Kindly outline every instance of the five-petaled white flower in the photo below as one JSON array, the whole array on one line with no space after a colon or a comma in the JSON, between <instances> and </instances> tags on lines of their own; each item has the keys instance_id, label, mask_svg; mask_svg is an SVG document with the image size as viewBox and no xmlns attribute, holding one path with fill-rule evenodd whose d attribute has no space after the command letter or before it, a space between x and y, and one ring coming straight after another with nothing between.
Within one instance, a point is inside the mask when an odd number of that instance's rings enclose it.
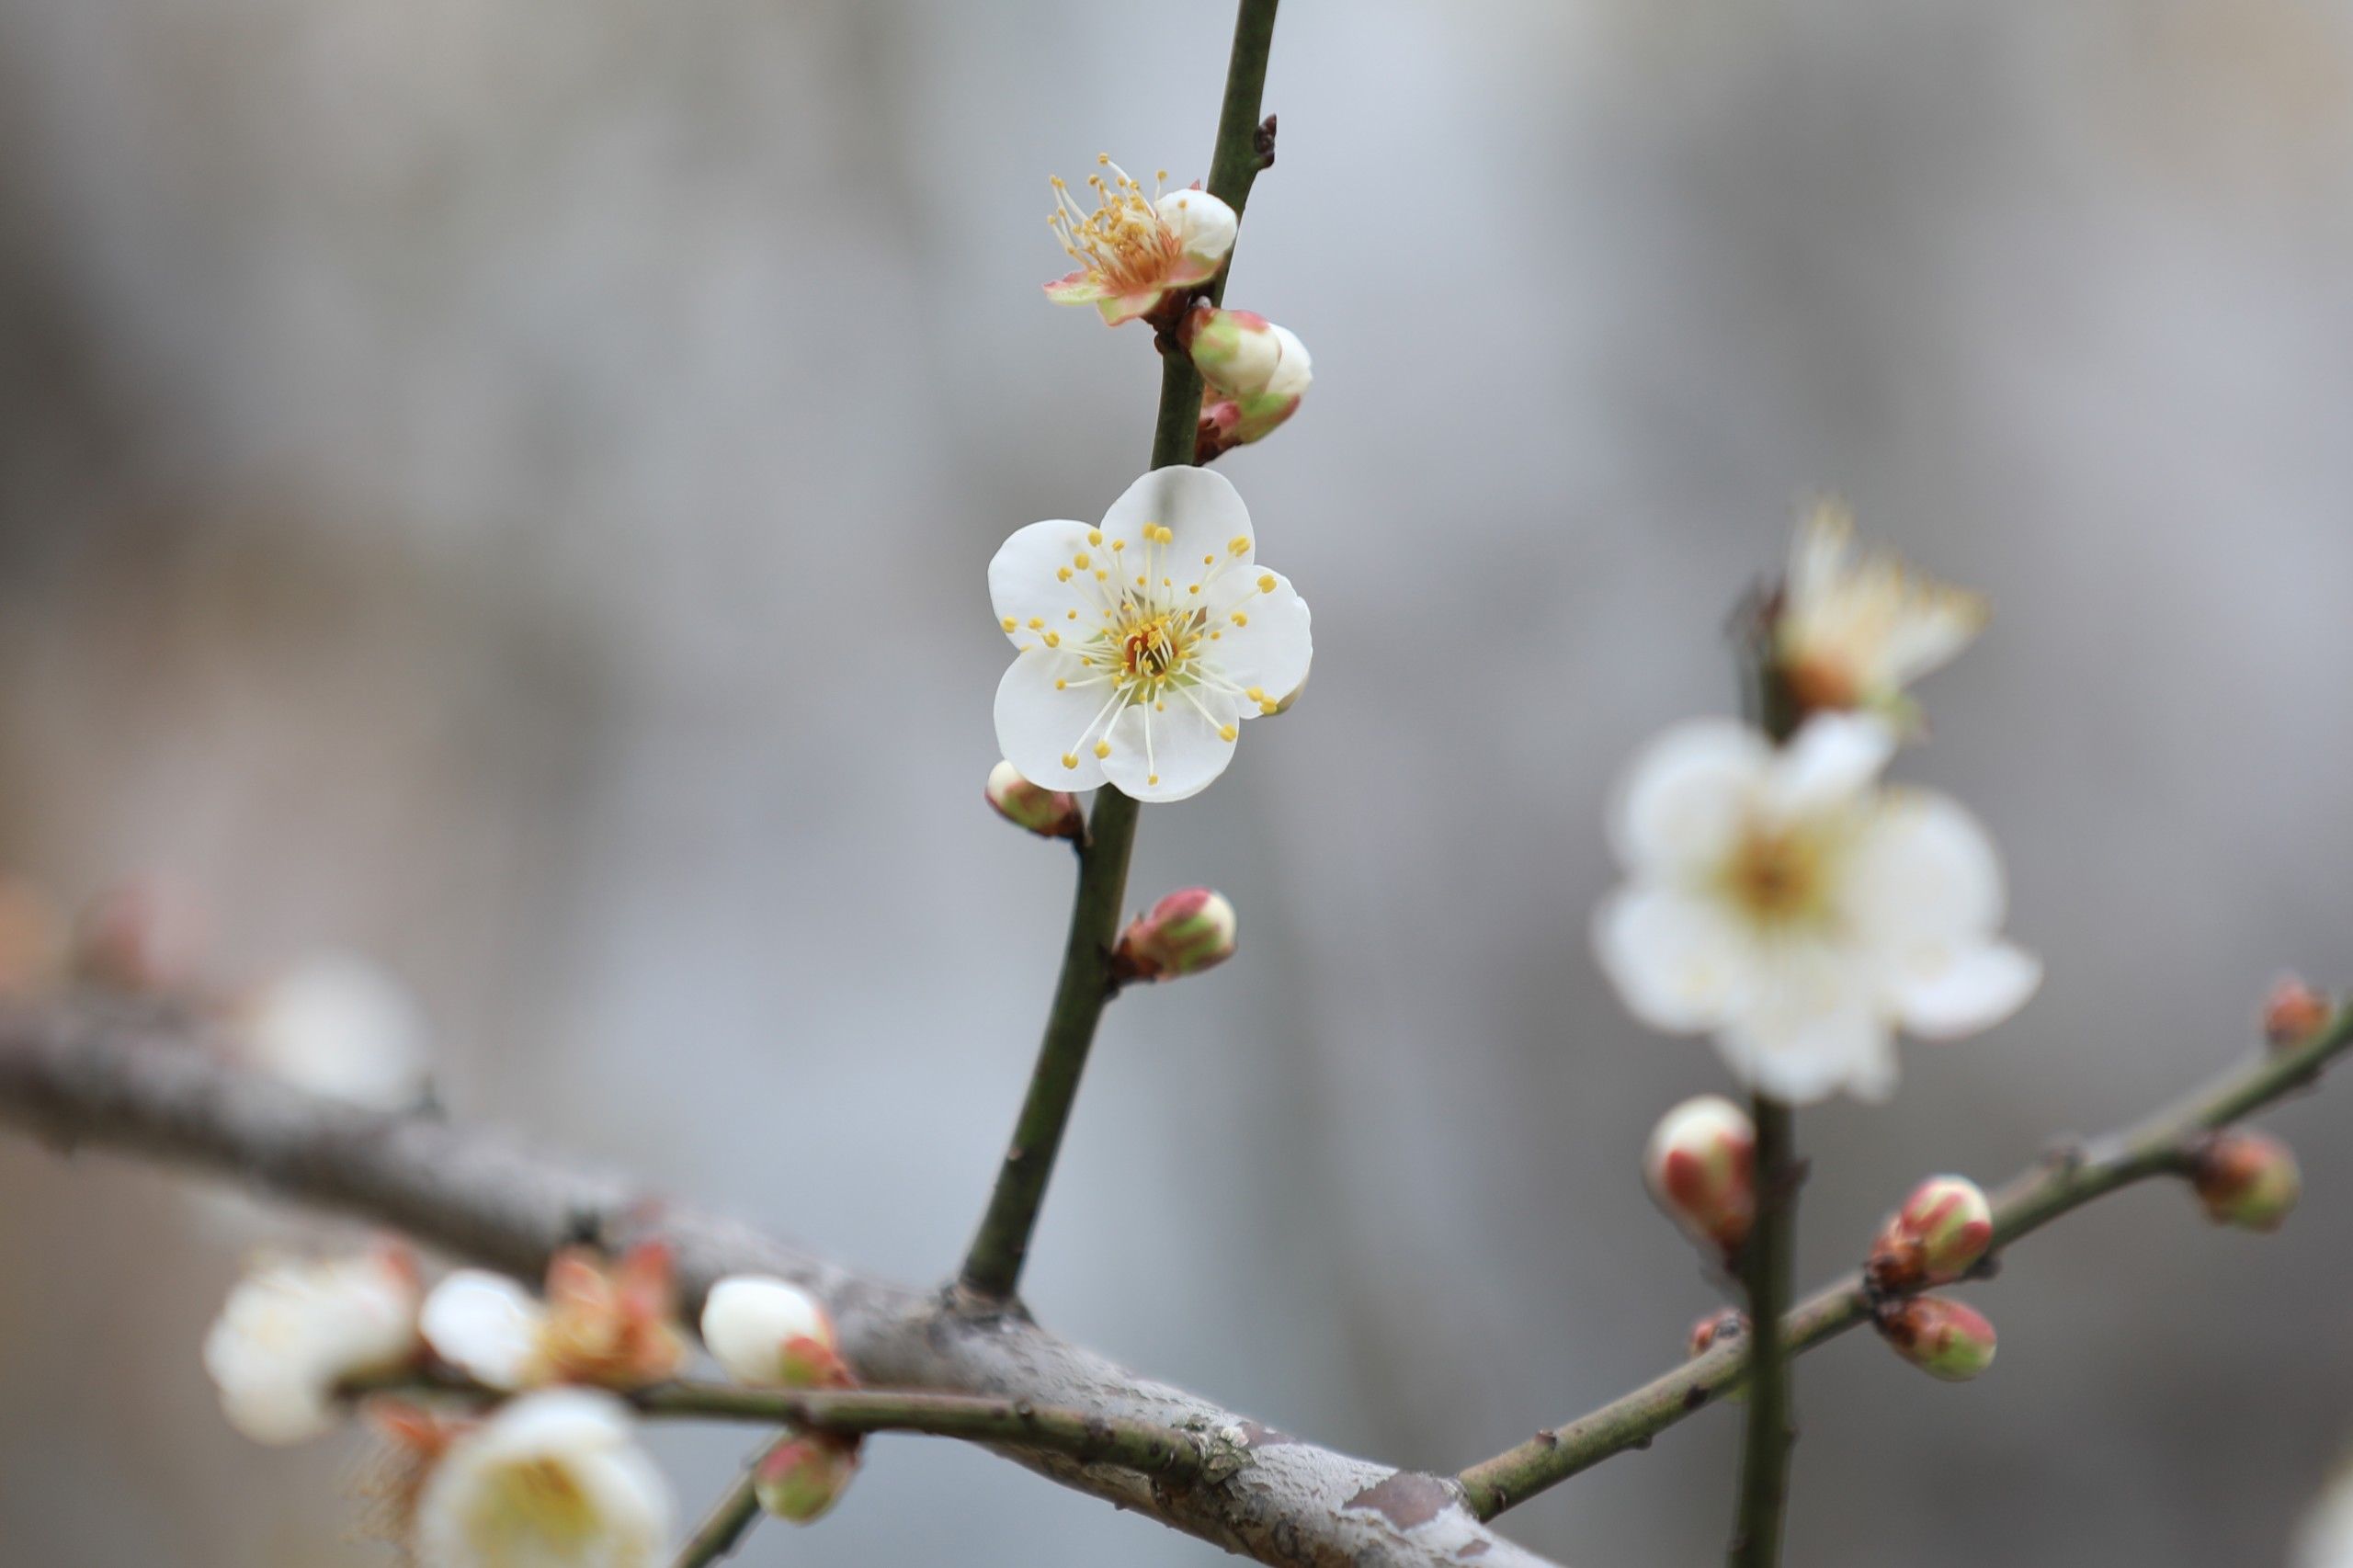
<instances>
[{"instance_id":1,"label":"five-petaled white flower","mask_svg":"<svg viewBox=\"0 0 2353 1568\"><path fill-rule=\"evenodd\" d=\"M1758 731L1729 720L1697 720L1666 732L1635 759L1614 807L1611 836L1630 880L1597 911L1597 954L1631 1011L1647 1025L1673 1033L1711 1031L1733 1072L1757 1091L1790 1103L1817 1100L1844 1088L1863 1098L1883 1098L1895 1085L1894 1027L1928 1038L1950 1038L1992 1027L2022 1005L2040 979L2038 960L1997 937L2006 903L2001 866L1988 836L1961 806L1941 795L1875 783L1896 745L1893 732L1873 717L1817 715L1778 751Z\"/></svg>"},{"instance_id":2,"label":"five-petaled white flower","mask_svg":"<svg viewBox=\"0 0 2353 1568\"><path fill-rule=\"evenodd\" d=\"M647 1568L665 1561L673 1509L667 1487L658 1469L633 1439L633 1424L626 1407L608 1394L578 1389L555 1389L527 1394L506 1404L483 1426L454 1442L435 1466L418 1498L412 1547L418 1568Z\"/></svg>"},{"instance_id":3,"label":"five-petaled white flower","mask_svg":"<svg viewBox=\"0 0 2353 1568\"><path fill-rule=\"evenodd\" d=\"M1851 516L1843 506L1824 503L1802 523L1793 544L1784 598L1773 629L1775 656L1801 711L1875 709L1904 726L1915 718L1904 687L1952 658L1981 631L1988 614L1984 600L1973 594L1921 577L1886 551L1856 552Z\"/></svg>"},{"instance_id":4,"label":"five-petaled white flower","mask_svg":"<svg viewBox=\"0 0 2353 1568\"><path fill-rule=\"evenodd\" d=\"M1025 777L1042 787L1081 790L1108 782L1142 801L1187 799L1213 781L1230 763L1241 722L1276 710L1307 676L1312 652L1309 608L1285 578L1255 563L1255 540L1248 514L1232 483L1215 473L1179 465L1149 472L1131 484L1096 526L1063 519L1038 522L1016 531L993 559L987 574L995 609L1019 654L1000 683L994 710L1000 751Z\"/></svg>"},{"instance_id":5,"label":"five-petaled white flower","mask_svg":"<svg viewBox=\"0 0 2353 1568\"><path fill-rule=\"evenodd\" d=\"M1099 204L1093 213L1081 208L1059 176L1051 180L1058 206L1050 222L1066 252L1080 264L1078 270L1044 286L1049 299L1060 304L1094 304L1108 324L1114 326L1151 312L1172 289L1190 289L1213 279L1234 242L1239 219L1228 203L1198 188L1160 191L1148 199L1139 183L1102 154L1097 162L1110 173L1088 176Z\"/></svg>"},{"instance_id":6,"label":"five-petaled white flower","mask_svg":"<svg viewBox=\"0 0 2353 1568\"><path fill-rule=\"evenodd\" d=\"M204 1366L217 1385L225 1416L241 1433L258 1443L289 1444L321 1435L335 1426L336 1389L346 1380L398 1367L417 1353L420 1282L415 1262L404 1249L386 1244L357 1256L267 1264L235 1285L202 1346Z\"/></svg>"}]
</instances>

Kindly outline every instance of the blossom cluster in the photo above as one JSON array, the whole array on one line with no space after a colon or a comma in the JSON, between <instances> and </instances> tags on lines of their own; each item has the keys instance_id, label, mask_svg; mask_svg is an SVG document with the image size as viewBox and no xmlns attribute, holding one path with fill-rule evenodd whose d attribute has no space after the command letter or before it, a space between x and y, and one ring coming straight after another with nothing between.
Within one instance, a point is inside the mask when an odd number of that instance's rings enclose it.
<instances>
[{"instance_id":1,"label":"blossom cluster","mask_svg":"<svg viewBox=\"0 0 2353 1568\"><path fill-rule=\"evenodd\" d=\"M663 1475L639 1445L629 1394L676 1377L691 1361L694 1346L681 1322L668 1250L656 1242L608 1260L583 1247L562 1251L550 1262L543 1295L503 1276L460 1268L426 1290L420 1265L404 1247L386 1243L358 1256L267 1262L237 1282L206 1341L203 1358L231 1424L256 1442L291 1444L331 1431L347 1404L365 1400L374 1426L392 1446L394 1542L421 1568L505 1568L528 1562L634 1568L665 1562L676 1510ZM814 1296L781 1278L745 1276L719 1281L707 1295L699 1324L701 1345L733 1380L776 1389L855 1387L830 1316ZM858 1461L858 1440L804 1431L772 1449L755 1489L768 1511L802 1523L826 1511L847 1485ZM430 1401L455 1387L469 1402L451 1409Z\"/></svg>"}]
</instances>

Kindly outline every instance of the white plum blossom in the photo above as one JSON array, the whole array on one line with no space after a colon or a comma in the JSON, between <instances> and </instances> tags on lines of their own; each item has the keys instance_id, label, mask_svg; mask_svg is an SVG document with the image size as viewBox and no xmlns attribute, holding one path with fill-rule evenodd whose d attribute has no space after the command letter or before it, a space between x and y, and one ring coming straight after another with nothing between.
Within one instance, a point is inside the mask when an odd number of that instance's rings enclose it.
<instances>
[{"instance_id":1,"label":"white plum blossom","mask_svg":"<svg viewBox=\"0 0 2353 1568\"><path fill-rule=\"evenodd\" d=\"M481 1426L456 1440L436 1464L418 1496L411 1546L417 1568L649 1568L665 1561L674 1506L663 1474L636 1442L629 1410L609 1394L579 1389L553 1389L524 1395L504 1405Z\"/></svg>"},{"instance_id":2,"label":"white plum blossom","mask_svg":"<svg viewBox=\"0 0 2353 1568\"><path fill-rule=\"evenodd\" d=\"M405 1251L387 1245L357 1256L271 1263L247 1275L233 1287L204 1342L202 1358L230 1424L254 1441L278 1446L321 1436L335 1425L335 1389L347 1380L399 1367L417 1353L420 1285L415 1262Z\"/></svg>"},{"instance_id":3,"label":"white plum blossom","mask_svg":"<svg viewBox=\"0 0 2353 1568\"><path fill-rule=\"evenodd\" d=\"M797 1341L811 1341L829 1357L838 1348L835 1329L824 1306L812 1294L787 1280L765 1276L733 1276L715 1283L707 1296L699 1325L705 1346L733 1379L751 1384L790 1384L803 1381L799 1375L808 1358L789 1353Z\"/></svg>"},{"instance_id":4,"label":"white plum blossom","mask_svg":"<svg viewBox=\"0 0 2353 1568\"><path fill-rule=\"evenodd\" d=\"M459 1269L441 1279L425 1300L420 1324L424 1339L438 1357L488 1387L513 1392L540 1380L540 1348L548 1313L539 1299L518 1282L501 1275L480 1269Z\"/></svg>"},{"instance_id":5,"label":"white plum blossom","mask_svg":"<svg viewBox=\"0 0 2353 1568\"><path fill-rule=\"evenodd\" d=\"M357 957L331 953L308 960L265 983L248 998L236 1021L235 1036L252 1064L311 1092L374 1109L404 1109L415 1105L426 1088L428 1035L422 1015L410 994L379 968Z\"/></svg>"},{"instance_id":6,"label":"white plum blossom","mask_svg":"<svg viewBox=\"0 0 2353 1568\"><path fill-rule=\"evenodd\" d=\"M1059 176L1051 181L1058 205L1049 222L1079 269L1044 286L1049 298L1056 303L1094 305L1108 324L1117 325L1152 312L1172 289L1190 289L1213 279L1235 240L1239 218L1226 202L1198 188L1158 191L1147 199L1140 184L1102 153L1097 161L1110 177L1098 173L1087 178L1099 204L1092 213L1081 208Z\"/></svg>"},{"instance_id":7,"label":"white plum blossom","mask_svg":"<svg viewBox=\"0 0 2353 1568\"><path fill-rule=\"evenodd\" d=\"M1988 612L1984 600L1973 594L1921 577L1886 551L1856 552L1852 516L1841 506L1824 503L1802 522L1792 549L1784 597L1774 626L1775 656L1801 710L1873 709L1905 725L1915 718L1904 688L1954 657L1984 627Z\"/></svg>"},{"instance_id":8,"label":"white plum blossom","mask_svg":"<svg viewBox=\"0 0 2353 1568\"><path fill-rule=\"evenodd\" d=\"M1143 801L1180 801L1209 786L1231 762L1242 722L1276 711L1307 676L1312 654L1309 608L1285 578L1256 563L1251 519L1233 484L1216 473L1177 465L1154 471L1136 480L1096 525L1056 519L1023 527L1002 546L988 568L990 593L1002 627L1019 653L999 685L994 715L1002 756L1041 789L1086 790L1108 783Z\"/></svg>"},{"instance_id":9,"label":"white plum blossom","mask_svg":"<svg viewBox=\"0 0 2353 1568\"><path fill-rule=\"evenodd\" d=\"M1732 1072L1758 1092L1793 1104L1818 1100L1842 1089L1872 1100L1892 1093L1897 1074L1891 1033L1899 1027L1924 1038L1953 1038L1994 1026L2023 1004L2040 980L2038 960L1996 937L2006 908L1997 852L1973 817L1943 795L1876 783L1896 744L1893 731L1874 718L1833 714L1813 717L1779 750L1754 728L1724 719L1689 722L1654 740L1634 761L1615 801L1610 831L1629 881L1597 911L1594 937L1600 962L1638 1019L1668 1033L1711 1032Z\"/></svg>"}]
</instances>

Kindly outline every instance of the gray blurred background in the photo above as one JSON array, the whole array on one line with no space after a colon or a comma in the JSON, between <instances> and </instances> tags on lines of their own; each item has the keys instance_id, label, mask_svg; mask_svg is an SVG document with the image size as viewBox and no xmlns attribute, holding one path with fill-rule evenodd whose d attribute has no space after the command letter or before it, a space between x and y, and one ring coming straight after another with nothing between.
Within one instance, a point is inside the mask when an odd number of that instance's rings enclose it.
<instances>
[{"instance_id":1,"label":"gray blurred background","mask_svg":"<svg viewBox=\"0 0 2353 1568\"><path fill-rule=\"evenodd\" d=\"M2320 0L1290 1L1267 88L1281 149L1249 212L1231 297L1300 331L1321 378L1294 424L1224 465L1317 616L1313 688L1202 798L1145 815L1132 896L1210 881L1243 910L1243 955L1217 976L1127 998L1112 1012L1046 1217L1028 1295L1053 1327L1324 1442L1449 1469L1603 1400L1672 1361L1711 1288L1638 1187L1639 1142L1672 1099L1722 1084L1710 1051L1632 1026L1587 957L1608 782L1643 736L1731 699L1720 625L1814 489L1998 608L1981 646L1925 688L1936 737L1898 767L1971 802L2008 853L2017 936L2047 957L2049 982L2017 1023L1964 1045L1910 1049L1894 1105L1809 1113L1803 1275L1842 1267L1909 1181L1935 1167L2002 1176L2063 1130L2097 1131L2185 1089L2250 1045L2256 997L2279 968L2353 979L2353 711L2343 673L2353 579L2353 14ZM1157 374L1145 334L1048 307L1047 174L1115 157L1203 172L1231 18L1226 7L930 0L0 0L0 859L73 896L153 869L202 892L232 974L333 944L381 958L430 1010L450 1104L762 1220L876 1271L938 1278L964 1244L1020 1092L1065 918L1068 858L997 824L979 802L1001 666L982 567L1017 525L1097 512L1143 464ZM1976 1299L2004 1331L1994 1372L1949 1389L1854 1335L1803 1362L1791 1559L1804 1564L2266 1564L2353 1430L2353 1158L2346 1088L2280 1112L2313 1196L2279 1240L2210 1231L2179 1190L2136 1190L2023 1245ZM358 1443L263 1451L220 1422L195 1348L255 1225L104 1157L67 1165L0 1145L0 1558L15 1566L367 1564L350 1525ZM1204 1564L1214 1553L975 1453L885 1440L835 1517L756 1537L748 1563ZM1577 1565L1712 1562L1728 1526L1736 1421L1715 1412L1511 1515L1510 1532ZM745 1442L723 1431L664 1438L696 1510Z\"/></svg>"}]
</instances>

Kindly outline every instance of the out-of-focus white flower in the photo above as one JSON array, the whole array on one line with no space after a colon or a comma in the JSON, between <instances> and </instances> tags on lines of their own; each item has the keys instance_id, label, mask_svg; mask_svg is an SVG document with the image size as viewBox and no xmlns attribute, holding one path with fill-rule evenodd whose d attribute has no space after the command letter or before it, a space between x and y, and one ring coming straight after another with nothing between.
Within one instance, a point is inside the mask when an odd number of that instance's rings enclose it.
<instances>
[{"instance_id":1,"label":"out-of-focus white flower","mask_svg":"<svg viewBox=\"0 0 2353 1568\"><path fill-rule=\"evenodd\" d=\"M1049 298L1059 304L1092 304L1112 326L1150 313L1171 290L1194 288L1213 278L1235 240L1239 219L1227 203L1197 188L1158 190L1148 199L1140 184L1103 154L1097 162L1107 172L1087 177L1099 204L1092 213L1081 208L1059 176L1051 179L1057 208L1050 222L1067 254L1080 264L1077 270L1044 286Z\"/></svg>"},{"instance_id":2,"label":"out-of-focus white flower","mask_svg":"<svg viewBox=\"0 0 2353 1568\"><path fill-rule=\"evenodd\" d=\"M250 995L238 1019L237 1038L251 1063L306 1090L365 1108L390 1110L412 1107L423 1093L427 1073L427 1030L411 995L380 969L354 956L334 954L314 958L274 978Z\"/></svg>"},{"instance_id":3,"label":"out-of-focus white flower","mask_svg":"<svg viewBox=\"0 0 2353 1568\"><path fill-rule=\"evenodd\" d=\"M2353 1462L2341 1466L2332 1481L2307 1510L2295 1532L2289 1557L2289 1568L2353 1568Z\"/></svg>"},{"instance_id":4,"label":"out-of-focus white flower","mask_svg":"<svg viewBox=\"0 0 2353 1568\"><path fill-rule=\"evenodd\" d=\"M1254 563L1255 539L1248 513L1232 484L1220 475L1180 465L1148 472L1130 486L1097 526L1060 519L1031 524L1010 537L988 567L991 597L1002 628L1020 653L997 688L995 715L1001 753L1026 778L1046 789L1085 790L1108 782L1142 801L1176 801L1203 790L1229 766L1241 722L1270 712L1305 679L1312 655L1309 608L1284 577Z\"/></svg>"},{"instance_id":5,"label":"out-of-focus white flower","mask_svg":"<svg viewBox=\"0 0 2353 1568\"><path fill-rule=\"evenodd\" d=\"M512 1278L481 1269L458 1269L438 1284L424 1303L423 1337L437 1356L489 1387L510 1391L551 1382L590 1383L616 1389L638 1388L673 1377L686 1359L687 1345L676 1320L676 1303L671 1254L659 1242L638 1244L610 1263L585 1249L566 1248L550 1261L544 1303Z\"/></svg>"},{"instance_id":6,"label":"out-of-focus white flower","mask_svg":"<svg viewBox=\"0 0 2353 1568\"><path fill-rule=\"evenodd\" d=\"M1774 627L1775 655L1801 711L1872 709L1908 727L1914 714L1903 688L1959 653L1982 628L1989 612L1982 597L1911 574L1888 551L1856 552L1852 517L1843 506L1826 503L1816 507L1800 527L1790 558L1785 597Z\"/></svg>"},{"instance_id":7,"label":"out-of-focus white flower","mask_svg":"<svg viewBox=\"0 0 2353 1568\"><path fill-rule=\"evenodd\" d=\"M1892 1031L1899 1026L1926 1038L1951 1038L1992 1027L2020 1006L2040 981L2039 961L1996 937L2006 908L2000 860L1982 828L1960 805L1939 795L1875 783L1896 744L1891 729L1870 717L1824 714L1808 722L1784 749L1733 721L1697 721L1668 731L1638 756L1618 795L1610 828L1629 881L1597 911L1597 954L1631 1010L1647 1025L1673 1033L1711 1032L1733 1073L1762 1094L1799 1104L1845 1089L1865 1098L1885 1097L1897 1079Z\"/></svg>"},{"instance_id":8,"label":"out-of-focus white flower","mask_svg":"<svg viewBox=\"0 0 2353 1568\"><path fill-rule=\"evenodd\" d=\"M415 1508L413 1550L418 1568L642 1568L663 1562L674 1509L660 1470L636 1443L628 1410L609 1394L563 1388L527 1394L507 1403L481 1426L452 1443L426 1479Z\"/></svg>"},{"instance_id":9,"label":"out-of-focus white flower","mask_svg":"<svg viewBox=\"0 0 2353 1568\"><path fill-rule=\"evenodd\" d=\"M700 1323L703 1343L732 1378L755 1385L810 1387L833 1385L847 1380L839 1358L836 1330L823 1304L811 1293L783 1279L763 1276L733 1276L715 1284L707 1297Z\"/></svg>"},{"instance_id":10,"label":"out-of-focus white flower","mask_svg":"<svg viewBox=\"0 0 2353 1568\"><path fill-rule=\"evenodd\" d=\"M335 1426L335 1391L344 1381L399 1367L417 1353L419 1280L415 1261L405 1250L387 1245L353 1257L268 1264L244 1277L232 1290L203 1346L203 1364L218 1388L224 1414L237 1430L258 1443L289 1444L321 1435Z\"/></svg>"}]
</instances>

